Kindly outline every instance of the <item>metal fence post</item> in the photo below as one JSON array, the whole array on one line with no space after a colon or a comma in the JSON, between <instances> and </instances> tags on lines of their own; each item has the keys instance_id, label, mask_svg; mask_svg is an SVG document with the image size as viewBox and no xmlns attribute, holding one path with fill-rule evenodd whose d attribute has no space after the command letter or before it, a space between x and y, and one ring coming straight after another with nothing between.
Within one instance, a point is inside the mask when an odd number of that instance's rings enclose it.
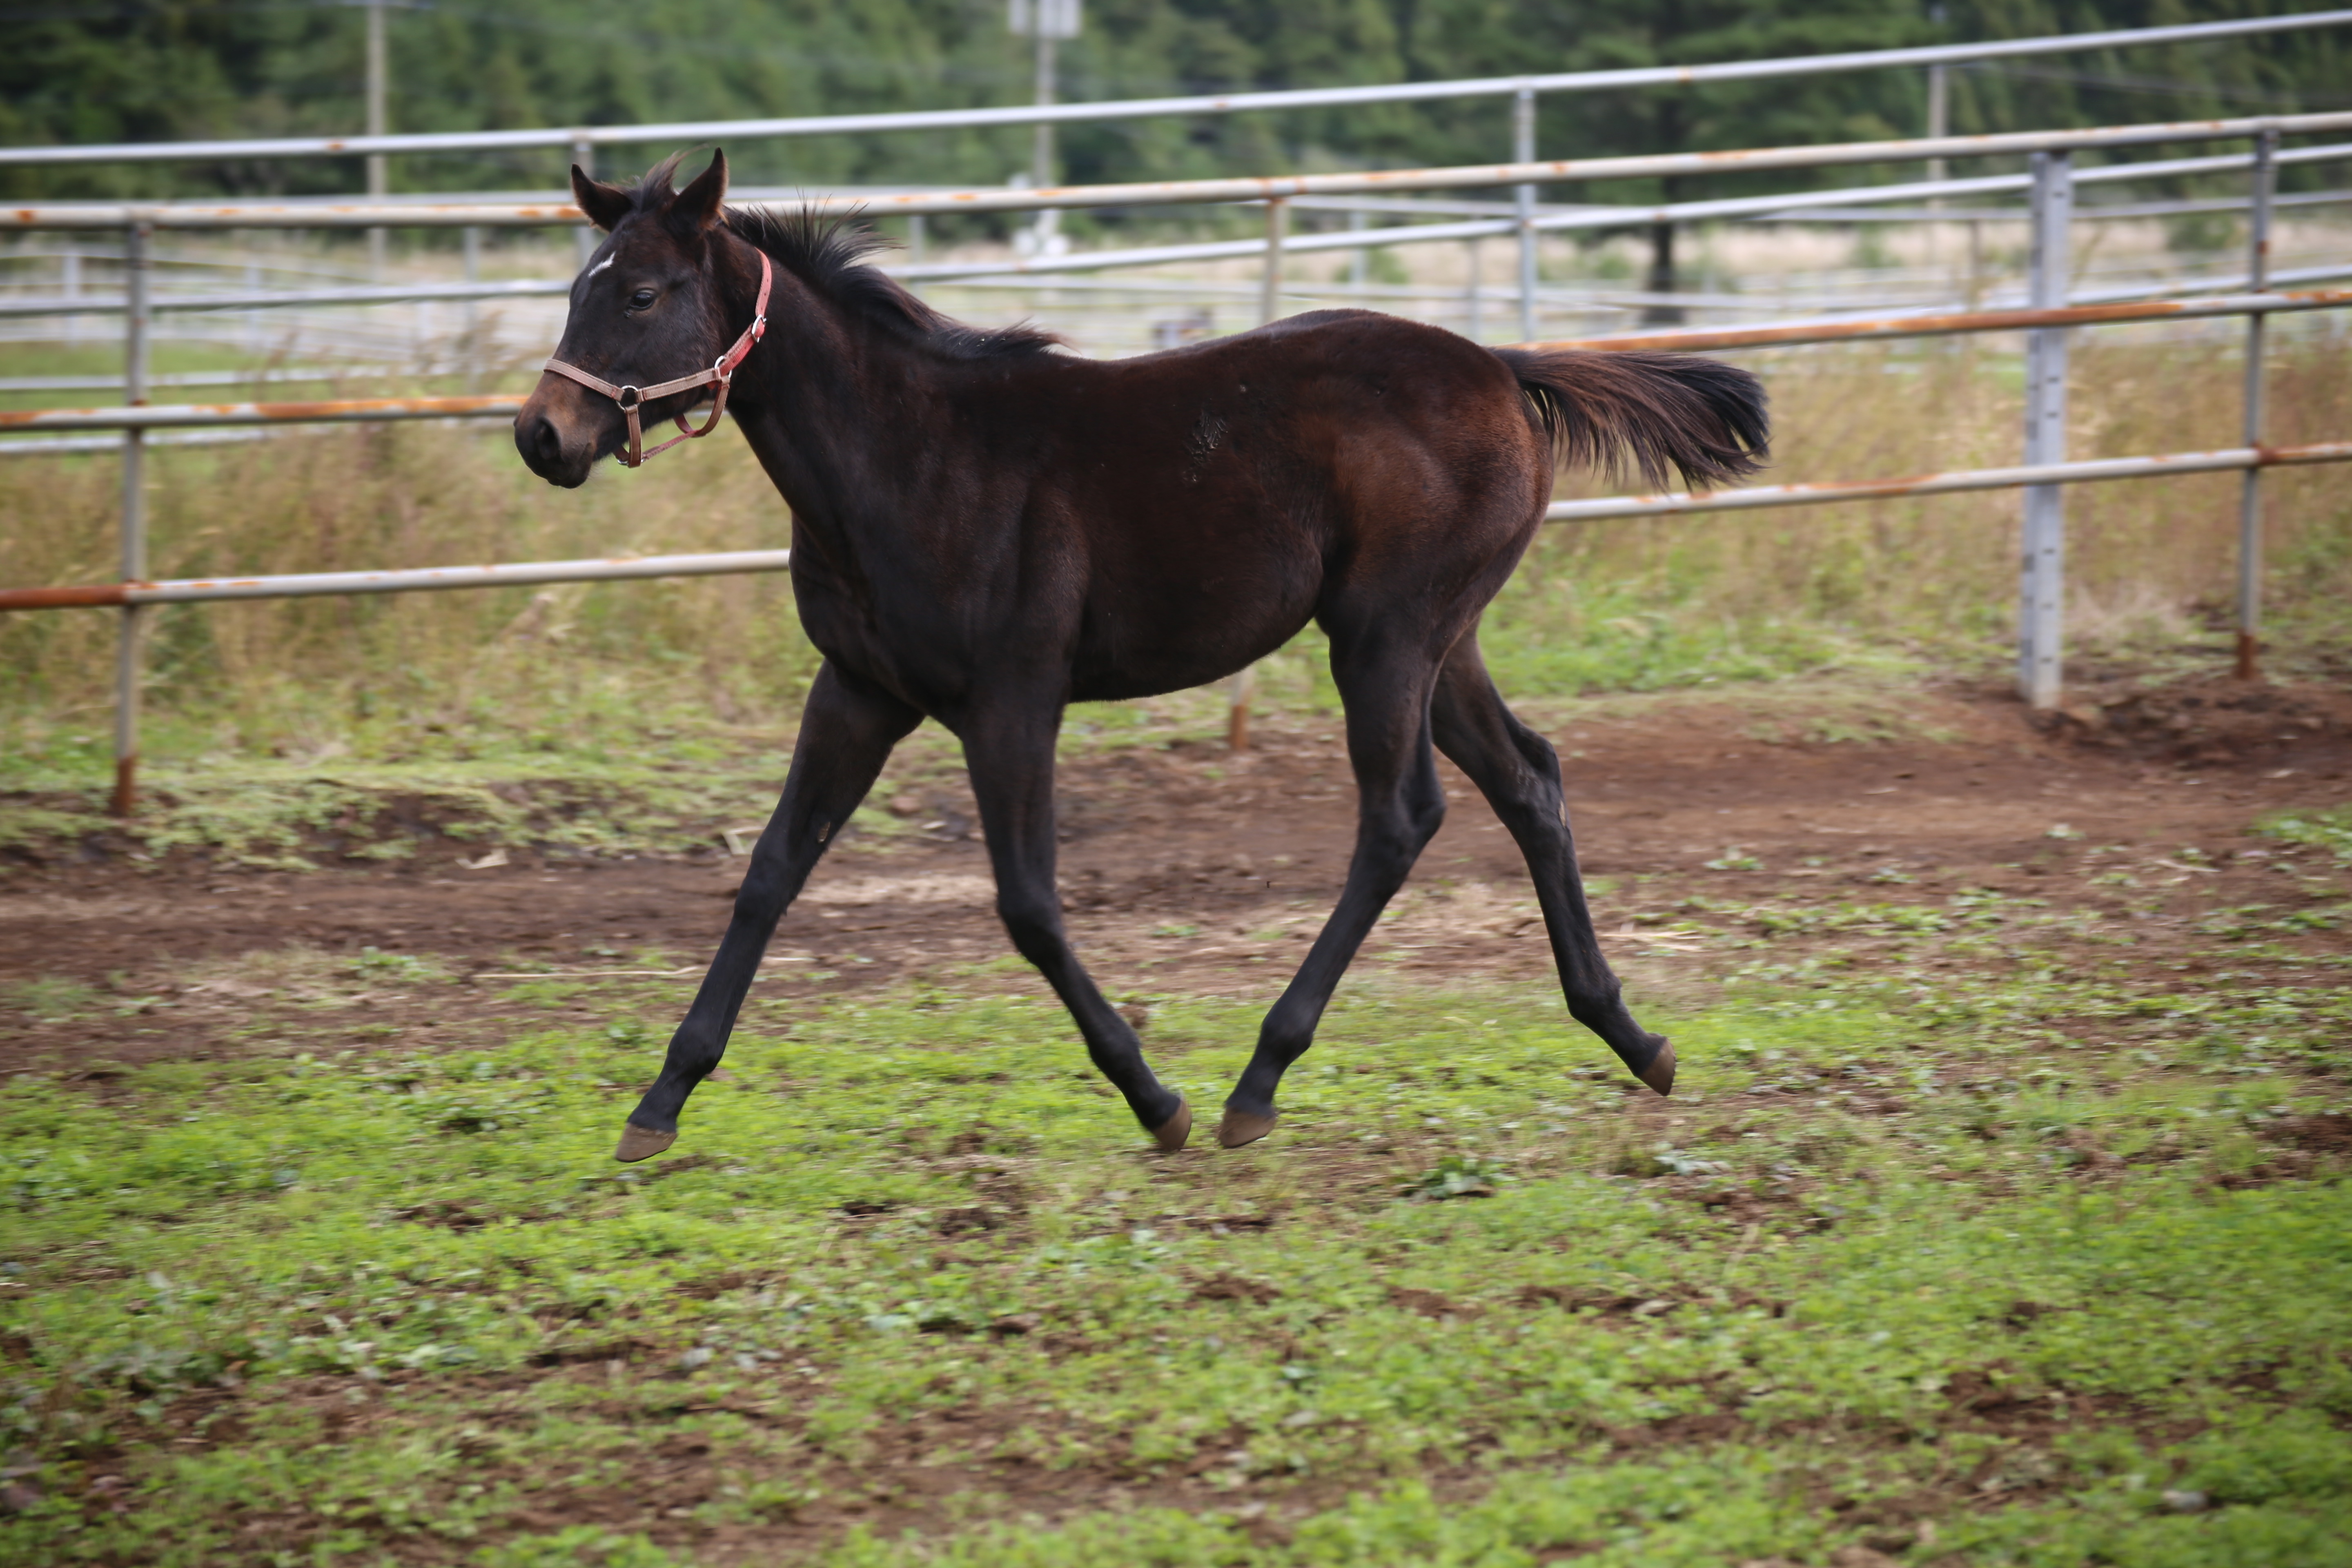
<instances>
[{"instance_id":1,"label":"metal fence post","mask_svg":"<svg viewBox=\"0 0 2352 1568\"><path fill-rule=\"evenodd\" d=\"M1926 135L1932 140L1941 140L1948 135L1948 65L1938 63L1928 68ZM1948 163L1943 157L1927 160L1925 175L1930 183L1942 183L1948 176ZM1930 210L1940 211L1944 204L1939 196L1929 200Z\"/></svg>"},{"instance_id":2,"label":"metal fence post","mask_svg":"<svg viewBox=\"0 0 2352 1568\"><path fill-rule=\"evenodd\" d=\"M365 133L372 138L386 135L387 68L383 0L365 0L365 61L364 66ZM379 203L388 191L388 160L382 153L368 153L364 161L367 193L371 199ZM387 230L374 226L366 231L371 280L383 283L385 267Z\"/></svg>"},{"instance_id":3,"label":"metal fence post","mask_svg":"<svg viewBox=\"0 0 2352 1568\"><path fill-rule=\"evenodd\" d=\"M141 647L144 628L142 606L125 604L121 612L118 647L114 741L115 781L110 809L116 817L130 817L135 807L139 741ZM146 404L149 361L152 224L140 220L125 230L125 395L129 405ZM121 575L126 582L142 581L147 575L146 520L143 479L143 431L134 428L124 431L120 539Z\"/></svg>"},{"instance_id":4,"label":"metal fence post","mask_svg":"<svg viewBox=\"0 0 2352 1568\"><path fill-rule=\"evenodd\" d=\"M1538 231L1534 228L1536 185L1521 184L1514 188L1518 230L1519 335L1522 342L1532 342L1537 336ZM1517 90L1514 106L1514 162L1524 163L1536 161L1536 92L1528 86Z\"/></svg>"},{"instance_id":5,"label":"metal fence post","mask_svg":"<svg viewBox=\"0 0 2352 1568\"><path fill-rule=\"evenodd\" d=\"M265 327L262 310L253 309L243 312L245 349L248 355L258 358L263 350ZM244 285L249 295L259 296L265 281L262 270L258 264L248 262L244 268Z\"/></svg>"},{"instance_id":6,"label":"metal fence post","mask_svg":"<svg viewBox=\"0 0 2352 1568\"><path fill-rule=\"evenodd\" d=\"M1269 323L1276 319L1281 275L1282 254L1286 225L1288 199L1277 197L1267 200L1265 216L1265 251L1261 286L1260 324ZM1250 703L1255 682L1255 667L1253 663L1234 674L1228 686L1228 746L1233 751L1248 749Z\"/></svg>"},{"instance_id":7,"label":"metal fence post","mask_svg":"<svg viewBox=\"0 0 2352 1568\"><path fill-rule=\"evenodd\" d=\"M1484 331L1483 257L1481 240L1475 237L1465 242L1467 273L1465 305L1465 335L1475 341L1483 341Z\"/></svg>"},{"instance_id":8,"label":"metal fence post","mask_svg":"<svg viewBox=\"0 0 2352 1568\"><path fill-rule=\"evenodd\" d=\"M485 357L482 342L482 320L478 300L469 300L464 305L463 325L464 385L468 394L479 390ZM460 231L464 279L469 284L480 281L482 231L478 226L467 226Z\"/></svg>"},{"instance_id":9,"label":"metal fence post","mask_svg":"<svg viewBox=\"0 0 2352 1568\"><path fill-rule=\"evenodd\" d=\"M599 242L594 225L583 222L575 231L575 247L577 265L583 269L591 260ZM595 153L593 142L584 134L575 134L572 146L572 163L593 179L595 174Z\"/></svg>"},{"instance_id":10,"label":"metal fence post","mask_svg":"<svg viewBox=\"0 0 2352 1568\"><path fill-rule=\"evenodd\" d=\"M81 257L78 251L68 248L61 256L61 294L67 300L78 299L81 292ZM79 315L68 314L64 323L65 341L70 344L79 344L82 336L83 319Z\"/></svg>"},{"instance_id":11,"label":"metal fence post","mask_svg":"<svg viewBox=\"0 0 2352 1568\"><path fill-rule=\"evenodd\" d=\"M1360 245L1349 250L1349 279L1350 285L1359 291L1367 284L1369 273L1369 248ZM1348 214L1349 228L1352 231L1361 231L1368 227L1368 215L1360 209L1354 209Z\"/></svg>"},{"instance_id":12,"label":"metal fence post","mask_svg":"<svg viewBox=\"0 0 2352 1568\"><path fill-rule=\"evenodd\" d=\"M1236 672L1227 682L1228 710L1227 741L1229 750L1236 752L1249 749L1251 707L1257 678L1257 666L1254 662Z\"/></svg>"},{"instance_id":13,"label":"metal fence post","mask_svg":"<svg viewBox=\"0 0 2352 1568\"><path fill-rule=\"evenodd\" d=\"M1277 316L1284 238L1286 227L1288 199L1277 197L1267 200L1265 215L1265 250L1261 285L1260 324L1271 323ZM1238 671L1228 683L1228 746L1233 752L1248 749L1250 704L1255 683L1255 667L1254 663Z\"/></svg>"},{"instance_id":14,"label":"metal fence post","mask_svg":"<svg viewBox=\"0 0 2352 1568\"><path fill-rule=\"evenodd\" d=\"M1054 104L1057 91L1056 38L1061 35L1055 24L1063 19L1055 14L1063 8L1039 1L1029 11L1034 37L1034 100L1040 107ZM1054 123L1041 120L1033 128L1032 179L1037 189L1053 188L1057 183ZM1032 227L1038 255L1051 255L1058 227L1058 211L1049 208L1035 212Z\"/></svg>"},{"instance_id":15,"label":"metal fence post","mask_svg":"<svg viewBox=\"0 0 2352 1568\"><path fill-rule=\"evenodd\" d=\"M2260 622L2263 535L2262 468L2248 468L2242 481L2235 675L2244 680L2260 679ZM2258 135L2252 168L2250 212L2250 292L2267 293L2273 205L2276 179L2277 131L2267 128ZM2242 446L2259 448L2263 440L2265 407L2264 365L2266 317L2257 312L2247 319Z\"/></svg>"},{"instance_id":16,"label":"metal fence post","mask_svg":"<svg viewBox=\"0 0 2352 1568\"><path fill-rule=\"evenodd\" d=\"M1265 324L1276 320L1282 272L1283 247L1286 226L1288 198L1276 197L1265 202L1265 247L1260 295L1260 324Z\"/></svg>"},{"instance_id":17,"label":"metal fence post","mask_svg":"<svg viewBox=\"0 0 2352 1568\"><path fill-rule=\"evenodd\" d=\"M2022 535L2019 657L2021 695L2035 709L2053 709L2060 700L2063 683L2064 566L2063 487L2041 484L2026 488ZM2065 305L2070 276L2071 160L2065 153L2038 153L2032 158L2030 308L2054 309ZM2040 327L2030 333L2027 362L2024 462L2030 466L2065 461L2067 330Z\"/></svg>"}]
</instances>

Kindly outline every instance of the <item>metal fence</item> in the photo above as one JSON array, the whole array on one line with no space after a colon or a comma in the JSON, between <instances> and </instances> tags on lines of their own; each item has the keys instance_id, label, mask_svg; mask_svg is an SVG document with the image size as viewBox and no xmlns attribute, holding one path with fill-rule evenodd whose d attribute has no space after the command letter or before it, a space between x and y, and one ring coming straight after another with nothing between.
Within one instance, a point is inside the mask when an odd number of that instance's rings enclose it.
<instances>
[{"instance_id":1,"label":"metal fence","mask_svg":"<svg viewBox=\"0 0 2352 1568\"><path fill-rule=\"evenodd\" d=\"M2262 441L2263 324L2271 315L2352 305L2352 291L2279 292L2276 284L2352 274L2352 267L2273 278L2268 249L2277 169L2283 163L2346 158L2352 145L2279 149L2281 137L2352 131L2349 112L1883 142L1412 170L1024 190L1000 188L813 198L814 206L903 215L1247 203L1264 206L1265 239L1031 258L1026 264L947 263L895 268L907 279L1073 271L1262 254L1261 315L1276 314L1284 257L1299 251L1468 238L1517 230L1525 247L1538 231L1757 216L1809 208L2025 190L2033 244L2025 308L1901 312L1562 340L1559 347L1722 349L2025 331L2030 371L2023 465L1885 479L1559 502L1548 514L1558 521L1737 510L2008 488L2027 491L2018 649L2020 689L2037 708L2059 702L2063 649L2063 485L2194 472L2242 470L2238 670L2256 674L2261 583L2261 473L2269 467L2352 459L2352 441L2273 448ZM152 237L158 229L582 226L578 210L561 203L299 203L32 205L0 213L0 222L22 230L120 229L127 269L122 299L6 302L0 315L117 310L124 317L124 406L0 412L0 432L122 432L121 581L110 584L0 590L0 610L119 605L115 809L128 814L135 798L142 610L157 604L786 570L784 551L161 582L148 581L142 463L149 431L204 439L231 427L511 416L520 397L487 396L148 405ZM2247 389L2241 444L2231 448L2086 461L2066 460L2064 387L2068 331L2082 326L2223 316L2247 318ZM2068 289L2076 184L2228 170L2247 171L2252 237L2247 276L2206 297L2072 303ZM1801 169L2022 154L2032 158L2031 173L1656 206L1536 209L1536 185L1732 171ZM1286 233L1292 201L1513 187L1516 216L1304 237ZM260 293L188 302L188 309L252 309L297 301L496 298L564 287L535 283ZM2251 140L2251 153L2074 169L2078 152L2224 140ZM1533 265L1522 260L1522 320L1532 320ZM2270 20L2303 26L2352 20L2352 12ZM372 150L356 140L333 145L337 154ZM2142 43L2176 28L2127 35Z\"/></svg>"},{"instance_id":2,"label":"metal fence","mask_svg":"<svg viewBox=\"0 0 2352 1568\"><path fill-rule=\"evenodd\" d=\"M1502 97L1512 99L1511 162L1535 163L1538 108L1543 96L1769 80L1861 71L1927 68L1931 77L1929 137L1944 132L1942 74L1956 65L2126 47L2199 43L2352 26L2352 10L2338 9L2164 26L1750 60L1421 82L967 109L593 127L0 148L0 166L50 167L129 162L364 157L377 173L389 155L565 148L578 165L593 171L598 146L784 140L816 136L1057 124ZM1517 232L1522 337L1534 336L1537 185L1517 182L1511 226ZM1058 211L1058 204L1038 200L1025 210ZM1943 173L1937 154L1927 153L1932 177ZM964 205L938 211L1013 210ZM899 206L918 218L926 208Z\"/></svg>"}]
</instances>

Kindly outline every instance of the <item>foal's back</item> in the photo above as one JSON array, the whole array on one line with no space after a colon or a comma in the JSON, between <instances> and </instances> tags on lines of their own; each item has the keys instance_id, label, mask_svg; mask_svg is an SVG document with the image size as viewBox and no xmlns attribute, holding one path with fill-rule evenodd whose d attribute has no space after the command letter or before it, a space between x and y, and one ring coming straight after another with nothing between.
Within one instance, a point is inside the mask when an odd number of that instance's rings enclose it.
<instances>
[{"instance_id":1,"label":"foal's back","mask_svg":"<svg viewBox=\"0 0 2352 1568\"><path fill-rule=\"evenodd\" d=\"M1444 330L1370 311L1328 310L1202 345L1114 362L1044 361L1025 373L1052 435L1035 448L1022 526L1076 547L1086 563L1072 662L1076 699L1117 698L1200 685L1273 651L1345 593L1451 598L1499 587L1536 526L1550 484L1549 445L1511 369L1489 351Z\"/></svg>"}]
</instances>

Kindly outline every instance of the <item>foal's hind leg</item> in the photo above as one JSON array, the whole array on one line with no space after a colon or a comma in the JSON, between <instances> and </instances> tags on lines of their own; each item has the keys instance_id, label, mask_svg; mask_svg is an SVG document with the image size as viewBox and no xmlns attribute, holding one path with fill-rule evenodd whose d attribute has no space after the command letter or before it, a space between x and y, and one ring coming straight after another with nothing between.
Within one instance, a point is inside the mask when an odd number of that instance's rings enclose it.
<instances>
[{"instance_id":1,"label":"foal's hind leg","mask_svg":"<svg viewBox=\"0 0 2352 1568\"><path fill-rule=\"evenodd\" d=\"M1360 795L1358 838L1342 896L1290 984L1264 1022L1254 1055L1226 1101L1218 1141L1229 1149L1265 1137L1279 1118L1273 1101L1282 1075L1309 1047L1323 1011L1354 954L1444 819L1444 803L1431 749L1429 702L1433 671L1426 651L1387 644L1378 629L1349 632L1333 626L1332 668L1346 707L1348 744Z\"/></svg>"},{"instance_id":2,"label":"foal's hind leg","mask_svg":"<svg viewBox=\"0 0 2352 1568\"><path fill-rule=\"evenodd\" d=\"M1622 1000L1621 987L1601 952L1579 874L1556 752L1549 742L1517 719L1503 702L1483 665L1474 631L1456 643L1441 672L1432 710L1435 743L1476 783L1523 852L1535 885L1571 1016L1601 1037L1636 1076L1662 1095L1670 1092L1675 1076L1675 1052L1666 1039L1641 1029Z\"/></svg>"},{"instance_id":3,"label":"foal's hind leg","mask_svg":"<svg viewBox=\"0 0 2352 1568\"><path fill-rule=\"evenodd\" d=\"M670 1043L660 1075L629 1117L614 1157L625 1162L645 1159L667 1148L677 1137L677 1118L688 1095L717 1066L768 942L786 909L798 894L836 829L862 801L897 742L919 722L920 713L892 697L845 677L828 661L812 685L782 796L750 859L730 924L710 969Z\"/></svg>"},{"instance_id":4,"label":"foal's hind leg","mask_svg":"<svg viewBox=\"0 0 2352 1568\"><path fill-rule=\"evenodd\" d=\"M1135 1029L1112 1008L1073 952L1065 931L1055 876L1054 749L1059 717L1058 700L1002 700L977 710L958 725L997 884L999 913L1014 945L1053 987L1079 1029L1094 1065L1118 1091L1162 1152L1183 1149L1191 1129L1191 1111L1182 1096L1160 1084L1147 1064Z\"/></svg>"}]
</instances>

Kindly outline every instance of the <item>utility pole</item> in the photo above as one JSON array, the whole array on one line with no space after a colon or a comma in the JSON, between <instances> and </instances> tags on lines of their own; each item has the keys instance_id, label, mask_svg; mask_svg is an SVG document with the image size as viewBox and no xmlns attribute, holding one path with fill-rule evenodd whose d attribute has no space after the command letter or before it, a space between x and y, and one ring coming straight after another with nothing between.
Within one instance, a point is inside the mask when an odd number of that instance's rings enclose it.
<instances>
[{"instance_id":1,"label":"utility pole","mask_svg":"<svg viewBox=\"0 0 2352 1568\"><path fill-rule=\"evenodd\" d=\"M1930 67L1928 73L1926 135L1931 139L1941 139L1948 135L1948 65L1937 64ZM1948 178L1947 160L1937 157L1927 161L1927 174L1929 181L1939 183ZM1940 198L1931 200L1931 205L1941 207Z\"/></svg>"},{"instance_id":2,"label":"utility pole","mask_svg":"<svg viewBox=\"0 0 2352 1568\"><path fill-rule=\"evenodd\" d=\"M1948 108L1949 64L1936 64L1928 68L1926 135L1932 140L1948 136ZM1939 184L1948 177L1947 161L1939 157L1927 160L1926 170L1927 181ZM1930 22L1940 28L1947 19L1946 5L1939 3L1929 5L1927 15ZM1931 197L1928 205L1932 210L1941 210L1941 197Z\"/></svg>"},{"instance_id":3,"label":"utility pole","mask_svg":"<svg viewBox=\"0 0 2352 1568\"><path fill-rule=\"evenodd\" d=\"M1660 220L1650 225L1651 258L1644 290L1654 298L1645 307L1640 319L1643 325L1681 325L1686 319L1682 307L1665 302L1677 289L1677 271L1675 260L1675 224ZM1682 102L1670 97L1660 104L1658 145L1664 151L1679 152L1685 138ZM1671 205L1682 197L1681 181L1670 176L1661 182L1661 199Z\"/></svg>"},{"instance_id":4,"label":"utility pole","mask_svg":"<svg viewBox=\"0 0 2352 1568\"><path fill-rule=\"evenodd\" d=\"M365 133L372 137L386 134L387 74L384 0L365 0ZM378 201L387 194L387 159L382 153L368 153L365 160L367 195ZM381 227L367 230L371 279L382 282L386 253L386 231Z\"/></svg>"},{"instance_id":5,"label":"utility pole","mask_svg":"<svg viewBox=\"0 0 2352 1568\"><path fill-rule=\"evenodd\" d=\"M1651 260L1645 281L1645 291L1653 297L1639 320L1645 325L1680 325L1686 320L1683 308L1664 301L1676 291L1675 226L1672 221L1655 221L1650 226ZM1673 180L1666 181L1666 201L1673 202L1678 195Z\"/></svg>"},{"instance_id":6,"label":"utility pole","mask_svg":"<svg viewBox=\"0 0 2352 1568\"><path fill-rule=\"evenodd\" d=\"M1081 24L1081 0L1009 0L1009 26L1013 35L1031 37L1034 42L1035 101L1041 108L1056 102L1056 45L1059 40L1078 37ZM1034 188L1047 188L1058 184L1053 125L1042 121L1034 126L1031 178ZM1048 254L1057 231L1058 211L1048 209L1039 211L1033 232L1037 254Z\"/></svg>"},{"instance_id":7,"label":"utility pole","mask_svg":"<svg viewBox=\"0 0 2352 1568\"><path fill-rule=\"evenodd\" d=\"M1534 226L1537 186L1520 184L1514 191L1515 211L1518 225L1518 331L1521 342L1533 342L1537 335L1537 289L1538 268L1538 237ZM1514 132L1513 157L1520 164L1535 162L1537 99L1533 89L1522 87L1515 97L1513 120ZM1476 247L1474 240L1471 252L1475 258Z\"/></svg>"}]
</instances>

